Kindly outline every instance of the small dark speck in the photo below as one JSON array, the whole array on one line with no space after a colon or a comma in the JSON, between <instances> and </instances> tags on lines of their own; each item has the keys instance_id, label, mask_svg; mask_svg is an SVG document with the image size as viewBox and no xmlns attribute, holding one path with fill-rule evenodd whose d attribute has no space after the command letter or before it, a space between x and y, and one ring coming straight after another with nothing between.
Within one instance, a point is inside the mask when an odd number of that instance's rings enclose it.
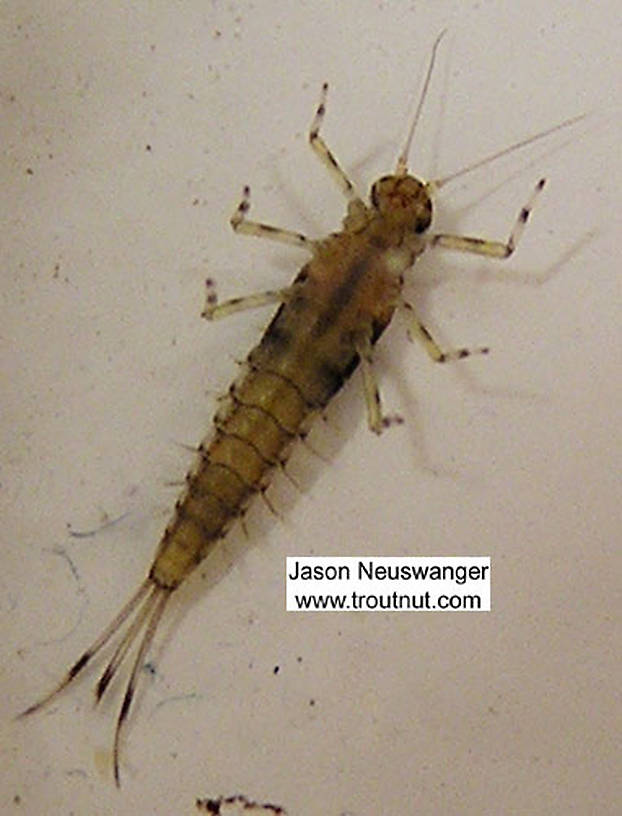
<instances>
[{"instance_id":1,"label":"small dark speck","mask_svg":"<svg viewBox=\"0 0 622 816\"><path fill-rule=\"evenodd\" d=\"M312 707L315 706L315 701L312 697L309 701L309 705Z\"/></svg>"},{"instance_id":2,"label":"small dark speck","mask_svg":"<svg viewBox=\"0 0 622 816\"><path fill-rule=\"evenodd\" d=\"M303 658L301 657L303 656L298 656L297 659L297 661L299 664L302 663Z\"/></svg>"},{"instance_id":3,"label":"small dark speck","mask_svg":"<svg viewBox=\"0 0 622 816\"><path fill-rule=\"evenodd\" d=\"M275 675L279 673L280 668L277 664L273 669L273 674Z\"/></svg>"},{"instance_id":4,"label":"small dark speck","mask_svg":"<svg viewBox=\"0 0 622 816\"><path fill-rule=\"evenodd\" d=\"M220 813L220 803L216 800L197 800L196 807L204 807L207 813L210 813L216 816Z\"/></svg>"},{"instance_id":5,"label":"small dark speck","mask_svg":"<svg viewBox=\"0 0 622 816\"><path fill-rule=\"evenodd\" d=\"M34 175L34 171L32 168L28 167L26 170L26 174L31 176Z\"/></svg>"},{"instance_id":6,"label":"small dark speck","mask_svg":"<svg viewBox=\"0 0 622 816\"><path fill-rule=\"evenodd\" d=\"M196 206L200 203L200 199L198 198L194 198L192 202L193 207L194 206Z\"/></svg>"},{"instance_id":7,"label":"small dark speck","mask_svg":"<svg viewBox=\"0 0 622 816\"><path fill-rule=\"evenodd\" d=\"M13 803L16 804L21 804L21 796L18 794L16 794L13 799Z\"/></svg>"},{"instance_id":8,"label":"small dark speck","mask_svg":"<svg viewBox=\"0 0 622 816\"><path fill-rule=\"evenodd\" d=\"M152 148L150 144L147 144L145 148L147 152L151 152Z\"/></svg>"}]
</instances>

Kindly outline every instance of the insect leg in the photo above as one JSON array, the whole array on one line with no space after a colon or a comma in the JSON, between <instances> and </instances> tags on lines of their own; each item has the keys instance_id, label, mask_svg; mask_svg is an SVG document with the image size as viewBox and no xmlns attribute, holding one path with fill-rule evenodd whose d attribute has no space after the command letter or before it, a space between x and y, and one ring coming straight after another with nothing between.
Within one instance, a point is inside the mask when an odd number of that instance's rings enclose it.
<instances>
[{"instance_id":1,"label":"insect leg","mask_svg":"<svg viewBox=\"0 0 622 816\"><path fill-rule=\"evenodd\" d=\"M499 259L506 259L512 255L522 235L537 198L545 185L546 179L542 178L537 183L528 201L522 208L506 243L495 241L491 241L479 238L448 234L437 234L430 237L429 242L431 246L438 246L456 251L467 252Z\"/></svg>"},{"instance_id":2,"label":"insect leg","mask_svg":"<svg viewBox=\"0 0 622 816\"><path fill-rule=\"evenodd\" d=\"M364 393L366 404L368 426L370 430L379 435L383 430L393 424L400 424L403 420L398 415L388 416L383 415L380 394L374 374L373 367L372 344L367 336L357 343L356 349L359 356L363 380Z\"/></svg>"},{"instance_id":3,"label":"insect leg","mask_svg":"<svg viewBox=\"0 0 622 816\"><path fill-rule=\"evenodd\" d=\"M362 201L353 184L339 164L321 136L318 134L325 115L328 84L324 83L322 87L320 101L310 128L309 141L311 147L326 167L339 188L349 201Z\"/></svg>"},{"instance_id":4,"label":"insect leg","mask_svg":"<svg viewBox=\"0 0 622 816\"><path fill-rule=\"evenodd\" d=\"M201 316L209 320L226 317L236 312L271 304L285 302L292 294L294 287L290 286L275 290L271 290L231 299L219 304L215 290L214 280L207 278L206 283L206 302Z\"/></svg>"},{"instance_id":5,"label":"insect leg","mask_svg":"<svg viewBox=\"0 0 622 816\"><path fill-rule=\"evenodd\" d=\"M311 251L315 241L308 238L303 234L258 222L246 220L246 215L250 208L250 187L244 186L242 199L231 218L229 222L236 233L258 237L262 237L285 244L306 248Z\"/></svg>"},{"instance_id":6,"label":"insect leg","mask_svg":"<svg viewBox=\"0 0 622 816\"><path fill-rule=\"evenodd\" d=\"M405 301L401 301L401 305L409 314L410 325L408 331L408 335L411 340L417 339L421 342L431 359L435 362L442 363L454 360L463 359L472 355L489 353L489 347L477 347L472 349L466 348L443 350L434 339L427 328L420 321L415 314L412 305Z\"/></svg>"}]
</instances>

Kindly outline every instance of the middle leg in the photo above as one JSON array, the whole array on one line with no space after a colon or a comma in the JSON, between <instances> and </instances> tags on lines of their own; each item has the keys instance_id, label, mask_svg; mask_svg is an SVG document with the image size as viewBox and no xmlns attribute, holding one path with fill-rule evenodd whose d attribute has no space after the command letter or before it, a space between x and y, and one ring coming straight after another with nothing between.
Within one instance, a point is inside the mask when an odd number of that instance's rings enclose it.
<instances>
[{"instance_id":1,"label":"middle leg","mask_svg":"<svg viewBox=\"0 0 622 816\"><path fill-rule=\"evenodd\" d=\"M284 303L290 298L294 290L294 285L278 289L261 292L235 298L219 303L213 280L209 277L206 281L206 301L201 316L208 320L221 319L239 311L256 308L275 303Z\"/></svg>"},{"instance_id":2,"label":"middle leg","mask_svg":"<svg viewBox=\"0 0 622 816\"><path fill-rule=\"evenodd\" d=\"M489 353L489 347L463 348L443 350L434 339L427 328L417 317L411 304L405 301L401 301L401 307L409 314L410 325L408 331L408 335L411 340L417 339L421 342L430 358L435 362L439 363L443 363L454 360L464 359L470 356L479 354L484 355Z\"/></svg>"},{"instance_id":3,"label":"middle leg","mask_svg":"<svg viewBox=\"0 0 622 816\"><path fill-rule=\"evenodd\" d=\"M307 249L312 253L315 242L303 234L258 222L246 220L246 215L250 208L250 187L244 186L242 199L230 220L231 226L236 233L258 237L263 237L274 241Z\"/></svg>"}]
</instances>

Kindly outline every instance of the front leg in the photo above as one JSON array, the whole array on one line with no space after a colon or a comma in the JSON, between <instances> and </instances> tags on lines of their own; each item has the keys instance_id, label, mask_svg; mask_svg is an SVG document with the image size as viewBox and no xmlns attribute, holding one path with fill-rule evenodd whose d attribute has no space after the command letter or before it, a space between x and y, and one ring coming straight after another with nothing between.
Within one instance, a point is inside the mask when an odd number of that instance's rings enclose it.
<instances>
[{"instance_id":1,"label":"front leg","mask_svg":"<svg viewBox=\"0 0 622 816\"><path fill-rule=\"evenodd\" d=\"M471 253L499 259L505 259L511 256L515 250L527 224L537 198L546 184L546 179L542 178L537 184L529 200L522 208L511 231L507 242L492 241L480 238L448 234L437 234L430 237L429 246L438 246L452 250Z\"/></svg>"},{"instance_id":2,"label":"front leg","mask_svg":"<svg viewBox=\"0 0 622 816\"><path fill-rule=\"evenodd\" d=\"M362 203L362 199L357 192L353 183L339 164L335 157L319 134L320 128L324 118L326 109L326 98L329 84L323 83L320 100L309 133L309 142L311 147L326 167L340 189L349 201L358 201Z\"/></svg>"}]
</instances>

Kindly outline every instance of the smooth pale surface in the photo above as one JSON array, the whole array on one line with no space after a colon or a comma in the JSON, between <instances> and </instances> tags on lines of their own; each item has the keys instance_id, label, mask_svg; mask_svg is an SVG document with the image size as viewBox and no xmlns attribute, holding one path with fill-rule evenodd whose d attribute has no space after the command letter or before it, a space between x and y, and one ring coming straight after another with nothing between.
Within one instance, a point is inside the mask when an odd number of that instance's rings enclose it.
<instances>
[{"instance_id":1,"label":"smooth pale surface","mask_svg":"<svg viewBox=\"0 0 622 816\"><path fill-rule=\"evenodd\" d=\"M619 708L618 658L620 498L620 160L619 5L611 1L570 10L566 2L307 3L7 3L2 26L2 404L1 737L0 808L5 813L191 814L197 797L237 794L280 804L292 815L613 813ZM10 719L54 684L143 578L177 493L165 484L182 476L189 461L179 443L194 444L206 431L215 402L270 316L258 310L211 326L200 320L205 276L216 277L223 298L286 284L305 257L295 250L234 236L226 223L246 182L252 186L252 216L315 236L336 228L346 208L305 141L322 81L331 83L324 137L361 188L393 168L433 42L448 27L410 163L422 177L441 176L578 113L594 112L589 120L442 190L437 228L503 239L540 175L550 180L515 257L506 265L439 252L418 264L411 299L432 331L446 345L490 345L490 357L442 368L406 342L403 321L391 327L377 351L385 406L407 420L378 439L367 431L358 376L313 433L312 446L333 458L329 466L303 449L291 461L304 495L280 477L270 497L286 518L281 524L258 502L248 521L250 544L239 531L172 604L122 748L122 792L113 786L108 757L121 687L95 712L90 705L94 673L28 722ZM487 614L299 615L284 612L284 570L288 555L491 555L493 611ZM122 520L89 538L70 538L66 526L86 532L124 514Z\"/></svg>"}]
</instances>

